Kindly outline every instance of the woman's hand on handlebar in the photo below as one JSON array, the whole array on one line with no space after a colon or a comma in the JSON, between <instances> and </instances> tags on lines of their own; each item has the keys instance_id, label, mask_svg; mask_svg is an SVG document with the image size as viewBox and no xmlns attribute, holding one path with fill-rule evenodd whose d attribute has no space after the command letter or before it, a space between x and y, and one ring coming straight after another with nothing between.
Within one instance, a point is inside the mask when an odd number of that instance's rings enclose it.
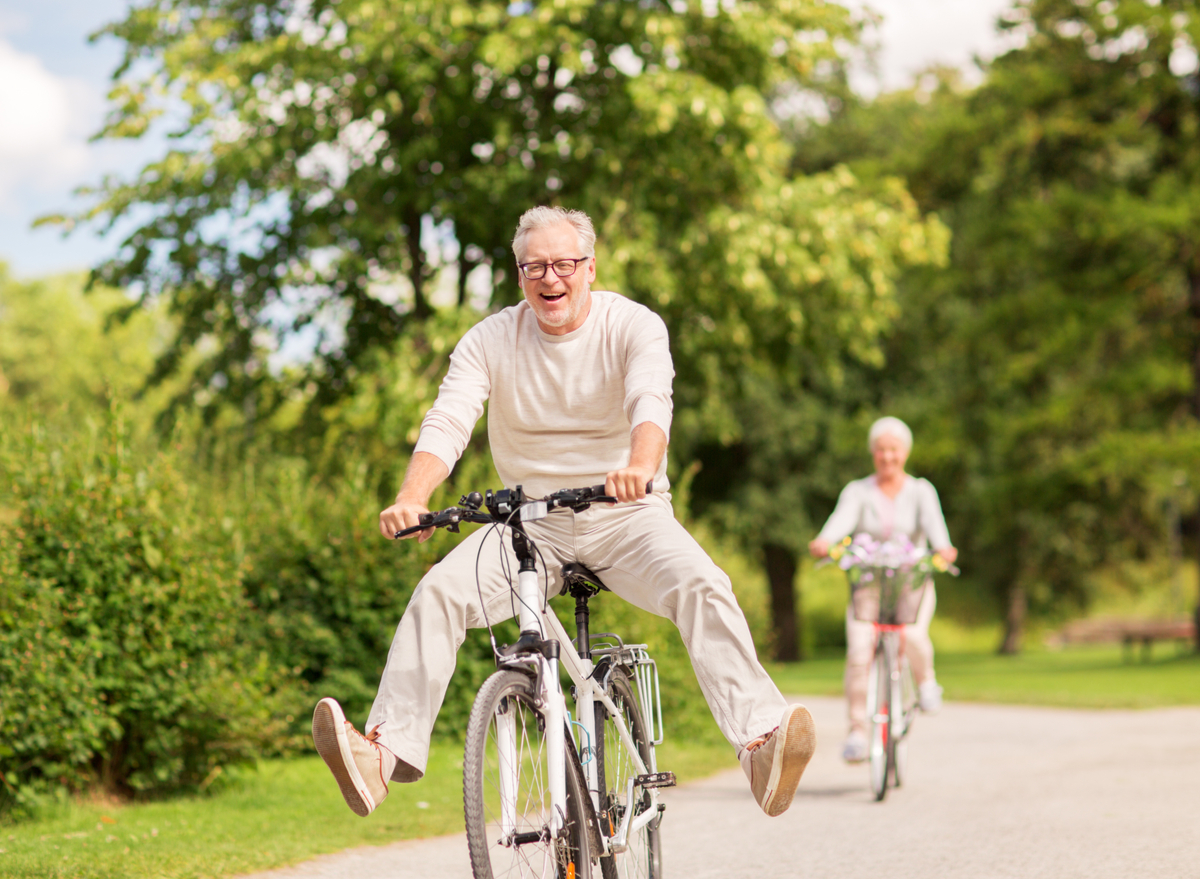
<instances>
[{"instance_id":1,"label":"woman's hand on handlebar","mask_svg":"<svg viewBox=\"0 0 1200 879\"><path fill-rule=\"evenodd\" d=\"M420 516L430 512L425 504L416 503L399 498L396 502L381 512L379 518L381 534L389 539L395 539L397 533L403 530L420 524ZM409 539L415 535L421 543L429 539L434 531L433 527L406 536L400 539Z\"/></svg>"},{"instance_id":2,"label":"woman's hand on handlebar","mask_svg":"<svg viewBox=\"0 0 1200 879\"><path fill-rule=\"evenodd\" d=\"M824 558L828 556L830 545L828 541L818 537L811 541L808 546L809 551L813 558L818 559Z\"/></svg>"},{"instance_id":3,"label":"woman's hand on handlebar","mask_svg":"<svg viewBox=\"0 0 1200 879\"><path fill-rule=\"evenodd\" d=\"M656 474L647 467L631 466L620 470L610 472L606 475L605 486L606 493L622 502L631 502L642 498L649 494L648 490Z\"/></svg>"},{"instance_id":4,"label":"woman's hand on handlebar","mask_svg":"<svg viewBox=\"0 0 1200 879\"><path fill-rule=\"evenodd\" d=\"M948 564L953 565L956 561L958 554L956 547L950 546L936 550L936 554L946 561Z\"/></svg>"}]
</instances>

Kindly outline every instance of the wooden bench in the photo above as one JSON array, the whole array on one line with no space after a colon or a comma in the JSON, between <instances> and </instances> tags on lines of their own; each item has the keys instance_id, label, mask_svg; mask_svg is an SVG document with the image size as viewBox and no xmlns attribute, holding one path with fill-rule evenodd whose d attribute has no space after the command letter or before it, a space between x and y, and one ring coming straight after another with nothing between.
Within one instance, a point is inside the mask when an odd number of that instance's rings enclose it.
<instances>
[{"instance_id":1,"label":"wooden bench","mask_svg":"<svg viewBox=\"0 0 1200 879\"><path fill-rule=\"evenodd\" d=\"M1072 621L1047 638L1048 645L1060 647L1070 644L1123 643L1128 661L1132 659L1135 644L1140 642L1143 661L1150 660L1153 642L1173 640L1181 645L1194 643L1196 636L1196 625L1194 621L1185 619L1168 620L1115 618L1098 618Z\"/></svg>"}]
</instances>

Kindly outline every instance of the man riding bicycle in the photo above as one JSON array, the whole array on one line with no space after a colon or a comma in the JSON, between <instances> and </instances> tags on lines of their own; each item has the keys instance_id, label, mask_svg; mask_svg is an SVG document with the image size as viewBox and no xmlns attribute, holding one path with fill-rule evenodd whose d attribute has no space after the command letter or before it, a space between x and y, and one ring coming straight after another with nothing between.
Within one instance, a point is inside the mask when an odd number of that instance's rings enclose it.
<instances>
[{"instance_id":1,"label":"man riding bicycle","mask_svg":"<svg viewBox=\"0 0 1200 879\"><path fill-rule=\"evenodd\" d=\"M601 575L611 591L640 608L670 619L679 629L705 697L721 731L736 749L758 803L769 816L786 811L815 746L815 730L808 710L786 702L757 659L749 629L726 576L673 516L666 473L666 452L671 421L673 369L665 324L652 311L615 293L590 289L596 277L595 232L586 213L536 206L521 217L513 243L524 301L481 320L456 346L438 396L428 412L396 502L380 513L380 530L387 538L419 523L433 492L450 474L488 402L488 434L495 467L505 487L522 485L527 495L542 496L566 485L605 484L607 493L621 502L525 524L546 561L550 596L560 591L562 564L578 561ZM397 628L364 736L347 721L335 699L322 699L314 712L313 739L352 810L365 817L386 797L388 781L413 782L425 773L431 731L468 629L513 616L508 573L517 568L511 547L480 551L489 529L480 529L461 542L420 581ZM423 542L432 528L417 533Z\"/></svg>"}]
</instances>

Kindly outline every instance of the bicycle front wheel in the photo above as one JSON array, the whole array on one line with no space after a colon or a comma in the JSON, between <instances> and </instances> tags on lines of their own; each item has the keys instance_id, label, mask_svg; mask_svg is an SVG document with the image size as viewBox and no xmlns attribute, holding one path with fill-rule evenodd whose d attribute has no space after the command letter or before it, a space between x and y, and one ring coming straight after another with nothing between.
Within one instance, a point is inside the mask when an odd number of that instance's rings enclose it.
<instances>
[{"instance_id":1,"label":"bicycle front wheel","mask_svg":"<svg viewBox=\"0 0 1200 879\"><path fill-rule=\"evenodd\" d=\"M869 723L868 754L871 788L876 800L881 801L886 795L890 772L895 753L892 738L892 688L890 660L882 636L876 648L874 659L869 673L867 714Z\"/></svg>"},{"instance_id":2,"label":"bicycle front wheel","mask_svg":"<svg viewBox=\"0 0 1200 879\"><path fill-rule=\"evenodd\" d=\"M596 744L602 832L611 837L619 830L627 814L632 811L631 826L651 808L650 793L645 790L636 790L631 802L628 791L628 780L639 774L630 752L620 737L617 725L603 704L598 701L595 706L598 740ZM604 879L662 879L662 860L659 824L660 816L656 814L635 832L630 831L626 850L599 858ZM630 673L624 666L617 666L612 672L606 692L615 704L646 768L653 770L653 744L642 714ZM596 675L603 679L603 669Z\"/></svg>"},{"instance_id":3,"label":"bicycle front wheel","mask_svg":"<svg viewBox=\"0 0 1200 879\"><path fill-rule=\"evenodd\" d=\"M899 658L899 675L893 686L893 704L897 706L897 710L893 712L893 724L891 737L893 741L892 786L898 788L902 786L902 780L906 777L908 736L916 713L917 697L910 667L906 658L902 654Z\"/></svg>"},{"instance_id":4,"label":"bicycle front wheel","mask_svg":"<svg viewBox=\"0 0 1200 879\"><path fill-rule=\"evenodd\" d=\"M569 879L592 876L593 820L585 783L568 733L565 738L567 800L564 827L556 836L550 833L551 795L548 769L550 758L544 736L546 717L538 707L533 678L518 671L498 671L486 681L478 693L468 722L464 761L464 810L469 851L475 879L516 879L522 877Z\"/></svg>"}]
</instances>

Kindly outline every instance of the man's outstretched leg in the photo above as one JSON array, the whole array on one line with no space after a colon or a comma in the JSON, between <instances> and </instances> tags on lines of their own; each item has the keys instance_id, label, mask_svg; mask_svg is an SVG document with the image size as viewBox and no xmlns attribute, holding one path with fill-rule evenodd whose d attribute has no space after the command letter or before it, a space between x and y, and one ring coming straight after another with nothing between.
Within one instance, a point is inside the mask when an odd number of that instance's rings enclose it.
<instances>
[{"instance_id":1,"label":"man's outstretched leg","mask_svg":"<svg viewBox=\"0 0 1200 879\"><path fill-rule=\"evenodd\" d=\"M505 571L517 569L510 543L486 528L469 535L424 577L411 598L397 629L366 727L371 731L365 737L348 722L335 699L323 698L314 711L313 742L333 774L351 810L364 818L385 798L389 781L414 782L423 776L427 763L430 733L455 667L456 654L469 628L502 621L511 617L513 604ZM555 550L551 523L531 523L530 532L538 538L550 571L557 571L562 562ZM486 617L479 608L480 594L489 602Z\"/></svg>"},{"instance_id":2,"label":"man's outstretched leg","mask_svg":"<svg viewBox=\"0 0 1200 879\"><path fill-rule=\"evenodd\" d=\"M313 738L316 749L332 772L349 807L362 818L368 816L388 794L387 781L391 777L397 758L378 743L378 728L364 736L346 719L339 704L333 698L324 698L316 706L313 719Z\"/></svg>"},{"instance_id":3,"label":"man's outstretched leg","mask_svg":"<svg viewBox=\"0 0 1200 879\"><path fill-rule=\"evenodd\" d=\"M597 571L615 594L641 608L671 620L678 627L704 695L720 729L737 751L758 803L769 816L779 815L788 808L815 747L815 728L810 713L801 705L789 705L758 660L750 631L727 576L674 517L668 500L655 495L636 505L608 509L595 507L575 517L576 541L582 561Z\"/></svg>"}]
</instances>

